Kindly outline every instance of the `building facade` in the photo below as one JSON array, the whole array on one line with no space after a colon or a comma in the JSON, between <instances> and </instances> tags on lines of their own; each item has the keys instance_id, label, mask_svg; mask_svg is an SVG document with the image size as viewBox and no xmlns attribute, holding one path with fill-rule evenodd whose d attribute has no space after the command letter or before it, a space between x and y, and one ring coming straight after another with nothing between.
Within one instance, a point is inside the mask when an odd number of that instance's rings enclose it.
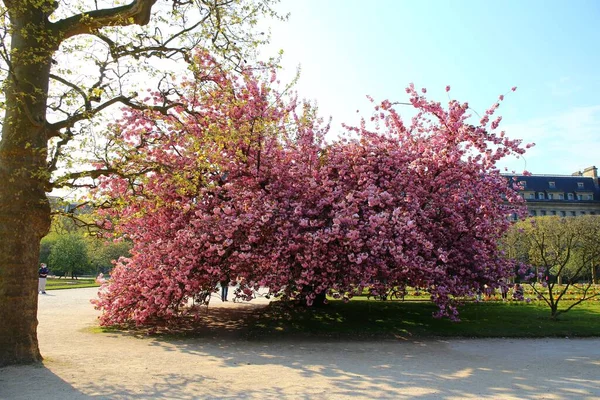
<instances>
[{"instance_id":1,"label":"building facade","mask_svg":"<svg viewBox=\"0 0 600 400\"><path fill-rule=\"evenodd\" d=\"M521 188L519 192L526 202L530 216L556 215L561 216L600 215L600 191L597 168L593 166L587 168L583 171L576 172L571 175L507 175L515 178L520 184Z\"/></svg>"}]
</instances>

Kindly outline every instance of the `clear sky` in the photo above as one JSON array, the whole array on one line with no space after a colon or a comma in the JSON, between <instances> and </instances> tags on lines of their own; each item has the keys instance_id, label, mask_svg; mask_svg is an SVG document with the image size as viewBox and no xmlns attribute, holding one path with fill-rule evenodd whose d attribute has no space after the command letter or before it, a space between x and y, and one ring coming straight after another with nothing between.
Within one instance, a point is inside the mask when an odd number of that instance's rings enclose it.
<instances>
[{"instance_id":1,"label":"clear sky","mask_svg":"<svg viewBox=\"0 0 600 400\"><path fill-rule=\"evenodd\" d=\"M332 132L341 132L341 122L356 124L360 115L370 117L372 109L366 98L367 93L377 100L405 101L407 97L404 89L411 81L418 87L426 87L430 96L441 101L447 100L444 86L451 85L451 97L466 102L481 115L502 94L507 94L514 85L519 89L507 95L499 110L503 118L502 126L509 136L537 143L521 160L512 159L502 164L511 170L553 174L568 174L592 165L600 165L600 1L516 0L512 1L374 0L283 0L277 9L291 14L288 22L271 24L272 42L266 53L284 49L282 79L289 79L301 66L301 77L297 89L302 97L316 100L323 116L333 116Z\"/></svg>"}]
</instances>

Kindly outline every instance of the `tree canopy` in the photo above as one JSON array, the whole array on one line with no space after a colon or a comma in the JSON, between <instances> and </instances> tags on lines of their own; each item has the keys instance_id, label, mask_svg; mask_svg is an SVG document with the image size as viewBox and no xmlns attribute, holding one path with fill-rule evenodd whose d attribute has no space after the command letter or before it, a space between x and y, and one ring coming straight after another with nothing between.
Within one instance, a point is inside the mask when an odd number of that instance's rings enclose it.
<instances>
[{"instance_id":1,"label":"tree canopy","mask_svg":"<svg viewBox=\"0 0 600 400\"><path fill-rule=\"evenodd\" d=\"M319 122L312 107L287 98L277 91L275 74L244 70L240 78L218 69L211 55L202 52L196 56L196 80L182 82L177 101L182 106L166 117L131 109L112 131L127 155L135 148L136 160L121 166L139 171L134 181L118 173L103 179L100 194L113 201L105 222L133 241L132 257L115 268L111 282L100 295L97 307L103 311L102 324L177 322L177 317L189 311L185 304L199 292L213 289L223 275L239 279L242 298L261 286L268 287L273 297L304 299L308 304L325 291L348 298L368 286L379 290L410 285L427 289L442 315L457 318L455 298L498 286L501 280L513 274L514 264L502 256L496 244L510 225L509 214L524 215L524 201L494 165L507 154L524 152L519 140L511 140L497 130L500 118L489 121L500 103L495 103L476 126L469 123L468 105L450 99L447 108L427 99L412 86L406 89L416 116L406 125L390 101L376 103L371 126L348 127L348 135L329 144L323 139L328 127ZM155 101L160 104L164 100L156 93Z\"/></svg>"}]
</instances>

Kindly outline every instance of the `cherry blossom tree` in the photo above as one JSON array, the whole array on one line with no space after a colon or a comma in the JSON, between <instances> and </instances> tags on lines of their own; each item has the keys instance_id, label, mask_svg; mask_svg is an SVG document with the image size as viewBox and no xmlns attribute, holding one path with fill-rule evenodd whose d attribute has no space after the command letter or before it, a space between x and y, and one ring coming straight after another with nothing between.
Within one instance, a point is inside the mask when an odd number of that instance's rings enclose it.
<instances>
[{"instance_id":1,"label":"cherry blossom tree","mask_svg":"<svg viewBox=\"0 0 600 400\"><path fill-rule=\"evenodd\" d=\"M114 272L112 282L101 291L96 307L102 310L102 325L176 323L178 316L189 312L189 300L202 291L212 290L223 275L242 279L238 296L249 297L252 289L266 286L274 297L305 300L308 305L325 292L348 298L368 287L382 291L392 287L416 286L427 290L439 308L437 315L457 318L456 298L496 287L513 272L514 264L503 257L496 243L510 226L509 215L525 213L524 202L495 164L507 154L524 152L519 140L510 140L498 128L500 116L491 121L499 102L487 110L477 126L471 124L468 105L451 99L447 108L428 100L411 85L406 89L411 101L405 105L417 110L410 124L406 125L389 100L376 105L370 129L364 120L360 127L348 127L348 135L329 144L323 140L328 128L320 123L310 105L297 105L274 89L275 76L264 77L247 70L240 80L214 68L207 54L198 57L197 76L215 82L214 90L196 93L195 82L184 82L178 112L167 117L132 110L113 130L125 149L132 145L140 155L137 162L120 167L138 172L132 181L122 172L103 181L100 194L113 200L106 219L134 242L131 259L123 259Z\"/></svg>"}]
</instances>

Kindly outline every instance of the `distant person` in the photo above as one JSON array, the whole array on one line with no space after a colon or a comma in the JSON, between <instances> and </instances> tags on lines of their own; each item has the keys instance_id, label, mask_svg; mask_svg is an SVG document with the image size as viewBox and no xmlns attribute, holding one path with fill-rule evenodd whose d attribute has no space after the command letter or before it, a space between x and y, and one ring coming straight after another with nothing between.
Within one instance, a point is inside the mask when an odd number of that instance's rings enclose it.
<instances>
[{"instance_id":1,"label":"distant person","mask_svg":"<svg viewBox=\"0 0 600 400\"><path fill-rule=\"evenodd\" d=\"M221 279L220 283L221 289L221 297L223 302L227 301L228 291L230 281L229 276L225 275Z\"/></svg>"},{"instance_id":2,"label":"distant person","mask_svg":"<svg viewBox=\"0 0 600 400\"><path fill-rule=\"evenodd\" d=\"M47 277L49 273L49 269L47 267L45 263L41 263L40 266L38 273L39 280L38 285L38 292L41 292L41 294L46 294L46 287Z\"/></svg>"},{"instance_id":3,"label":"distant person","mask_svg":"<svg viewBox=\"0 0 600 400\"><path fill-rule=\"evenodd\" d=\"M481 302L482 300L482 293L481 289L477 289L476 294L476 300L477 302Z\"/></svg>"},{"instance_id":4,"label":"distant person","mask_svg":"<svg viewBox=\"0 0 600 400\"><path fill-rule=\"evenodd\" d=\"M504 302L508 300L507 298L508 292L508 287L505 285L501 285L500 288L502 301Z\"/></svg>"},{"instance_id":5,"label":"distant person","mask_svg":"<svg viewBox=\"0 0 600 400\"><path fill-rule=\"evenodd\" d=\"M518 283L517 282L514 286L513 291L513 299L516 300L523 300L524 292L522 286Z\"/></svg>"},{"instance_id":6,"label":"distant person","mask_svg":"<svg viewBox=\"0 0 600 400\"><path fill-rule=\"evenodd\" d=\"M101 272L97 277L95 281L96 283L101 285L107 282L106 278L104 278L104 274Z\"/></svg>"}]
</instances>

